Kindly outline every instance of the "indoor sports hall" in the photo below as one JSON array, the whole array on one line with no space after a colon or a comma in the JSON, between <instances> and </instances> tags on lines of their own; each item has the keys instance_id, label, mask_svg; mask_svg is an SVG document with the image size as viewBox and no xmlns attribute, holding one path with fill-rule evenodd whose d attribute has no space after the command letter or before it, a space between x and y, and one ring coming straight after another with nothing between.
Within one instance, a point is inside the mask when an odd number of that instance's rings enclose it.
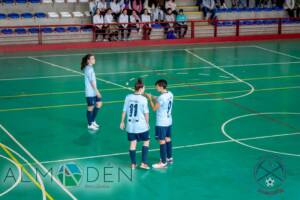
<instances>
[{"instance_id":1,"label":"indoor sports hall","mask_svg":"<svg viewBox=\"0 0 300 200\"><path fill-rule=\"evenodd\" d=\"M0 0L0 200L206 200L300 200L300 0Z\"/></svg>"}]
</instances>

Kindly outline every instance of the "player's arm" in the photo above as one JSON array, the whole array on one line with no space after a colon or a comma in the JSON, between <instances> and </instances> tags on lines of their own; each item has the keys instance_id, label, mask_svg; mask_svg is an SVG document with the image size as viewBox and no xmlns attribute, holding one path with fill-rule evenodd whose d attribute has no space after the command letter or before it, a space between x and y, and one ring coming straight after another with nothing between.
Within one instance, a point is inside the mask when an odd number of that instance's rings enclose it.
<instances>
[{"instance_id":1,"label":"player's arm","mask_svg":"<svg viewBox=\"0 0 300 200\"><path fill-rule=\"evenodd\" d=\"M145 119L148 126L149 128L149 113L144 113Z\"/></svg>"},{"instance_id":2,"label":"player's arm","mask_svg":"<svg viewBox=\"0 0 300 200\"><path fill-rule=\"evenodd\" d=\"M96 81L91 81L90 83L92 87L95 91L96 92L96 96L100 98L102 97L101 94L96 85Z\"/></svg>"},{"instance_id":3,"label":"player's arm","mask_svg":"<svg viewBox=\"0 0 300 200\"><path fill-rule=\"evenodd\" d=\"M127 108L128 100L127 102L127 98L126 96L125 101L123 107L123 112L122 110L121 118L120 129L124 130L125 126L125 123L124 123L126 116Z\"/></svg>"},{"instance_id":4,"label":"player's arm","mask_svg":"<svg viewBox=\"0 0 300 200\"><path fill-rule=\"evenodd\" d=\"M145 94L145 96L149 99L150 105L152 109L154 112L159 109L160 105L157 101L157 97L153 96L150 94Z\"/></svg>"},{"instance_id":5,"label":"player's arm","mask_svg":"<svg viewBox=\"0 0 300 200\"><path fill-rule=\"evenodd\" d=\"M100 92L97 87L95 74L94 73L90 73L89 79L90 81L90 83L92 87L96 93L96 96L100 98L102 97Z\"/></svg>"},{"instance_id":6,"label":"player's arm","mask_svg":"<svg viewBox=\"0 0 300 200\"><path fill-rule=\"evenodd\" d=\"M120 129L124 130L125 126L124 120L125 122L126 113L127 112L123 111L121 117Z\"/></svg>"}]
</instances>

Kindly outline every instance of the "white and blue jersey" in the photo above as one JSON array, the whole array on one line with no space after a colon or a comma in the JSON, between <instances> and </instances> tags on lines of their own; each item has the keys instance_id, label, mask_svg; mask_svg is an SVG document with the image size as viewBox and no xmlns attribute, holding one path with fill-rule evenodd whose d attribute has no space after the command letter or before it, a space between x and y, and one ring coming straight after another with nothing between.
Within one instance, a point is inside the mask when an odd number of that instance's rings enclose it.
<instances>
[{"instance_id":1,"label":"white and blue jersey","mask_svg":"<svg viewBox=\"0 0 300 200\"><path fill-rule=\"evenodd\" d=\"M94 88L92 87L91 83L94 82L96 83L94 84L98 84L96 82L96 78L95 74L94 69L91 65L87 65L84 69L85 83L85 91L86 97L94 97L96 96L96 92Z\"/></svg>"},{"instance_id":2,"label":"white and blue jersey","mask_svg":"<svg viewBox=\"0 0 300 200\"><path fill-rule=\"evenodd\" d=\"M130 94L126 96L126 97L123 109L123 112L126 112L127 118L126 129L127 133L131 133L138 134L143 133L149 130L149 127L146 121L145 116L146 113L149 113L148 103L147 99L143 96L138 94Z\"/></svg>"},{"instance_id":3,"label":"white and blue jersey","mask_svg":"<svg viewBox=\"0 0 300 200\"><path fill-rule=\"evenodd\" d=\"M156 112L156 126L167 127L171 126L172 124L172 115L173 99L173 95L172 93L168 91L169 92L163 93L157 98L157 102L158 102L160 106Z\"/></svg>"}]
</instances>

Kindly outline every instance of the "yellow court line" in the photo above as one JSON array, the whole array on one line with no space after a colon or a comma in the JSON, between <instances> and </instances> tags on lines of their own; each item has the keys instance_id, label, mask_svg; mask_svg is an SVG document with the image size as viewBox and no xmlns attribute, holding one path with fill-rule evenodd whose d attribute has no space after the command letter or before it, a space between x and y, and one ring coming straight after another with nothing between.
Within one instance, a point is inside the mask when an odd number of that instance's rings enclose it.
<instances>
[{"instance_id":1,"label":"yellow court line","mask_svg":"<svg viewBox=\"0 0 300 200\"><path fill-rule=\"evenodd\" d=\"M170 86L167 88L176 88L188 86L199 86L209 84L213 85L222 84L236 83L239 81L233 80L219 80L215 81L199 82L181 83L168 85ZM82 90L79 90L77 91L58 92L38 93L30 94L10 95L4 96L0 96L0 99L13 98L29 97L38 96L58 95L65 94L74 94L81 93L85 92ZM259 80L266 80L279 79L292 78L296 78L300 77L300 75L291 75L289 76L278 76L268 77L270 76L263 77L259 77L243 79L244 81ZM109 88L105 89L101 89L101 91L111 91L126 90L123 88ZM151 89L149 90L155 89L155 87L147 87L147 89Z\"/></svg>"},{"instance_id":2,"label":"yellow court line","mask_svg":"<svg viewBox=\"0 0 300 200\"><path fill-rule=\"evenodd\" d=\"M32 107L18 108L0 109L0 113L1 112L22 111L29 110L50 109L55 108L72 107L81 106L86 106L85 102L80 104L66 104L62 105L42 106ZM211 93L202 93L186 95L181 95L175 96L175 99L185 98L185 97L204 96L216 95L225 94L231 94L244 92L248 92L250 90L238 90L236 91L227 91ZM291 86L287 87L270 88L256 89L255 92L272 91L281 90L296 89L300 89L300 86ZM116 100L114 101L109 101L103 102L105 106L105 104L111 104L122 103L125 101L123 100Z\"/></svg>"},{"instance_id":3,"label":"yellow court line","mask_svg":"<svg viewBox=\"0 0 300 200\"><path fill-rule=\"evenodd\" d=\"M45 192L46 197L50 200L54 200L54 198L44 189L42 187L32 176L25 168L15 157L7 148L0 143L0 146L9 156L17 165L17 166L21 168L22 170L34 184L36 186L43 192Z\"/></svg>"}]
</instances>

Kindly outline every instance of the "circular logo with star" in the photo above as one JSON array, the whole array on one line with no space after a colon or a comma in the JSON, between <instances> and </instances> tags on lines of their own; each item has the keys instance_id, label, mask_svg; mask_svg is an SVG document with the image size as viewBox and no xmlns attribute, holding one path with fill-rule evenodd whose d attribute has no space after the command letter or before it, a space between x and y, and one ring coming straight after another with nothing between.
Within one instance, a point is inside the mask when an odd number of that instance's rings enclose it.
<instances>
[{"instance_id":1,"label":"circular logo with star","mask_svg":"<svg viewBox=\"0 0 300 200\"><path fill-rule=\"evenodd\" d=\"M269 191L275 191L279 189L282 185L284 182L286 178L286 171L283 165L279 159L275 157L268 157L260 160L257 164L254 169L254 176L255 180L260 187L264 190Z\"/></svg>"}]
</instances>

